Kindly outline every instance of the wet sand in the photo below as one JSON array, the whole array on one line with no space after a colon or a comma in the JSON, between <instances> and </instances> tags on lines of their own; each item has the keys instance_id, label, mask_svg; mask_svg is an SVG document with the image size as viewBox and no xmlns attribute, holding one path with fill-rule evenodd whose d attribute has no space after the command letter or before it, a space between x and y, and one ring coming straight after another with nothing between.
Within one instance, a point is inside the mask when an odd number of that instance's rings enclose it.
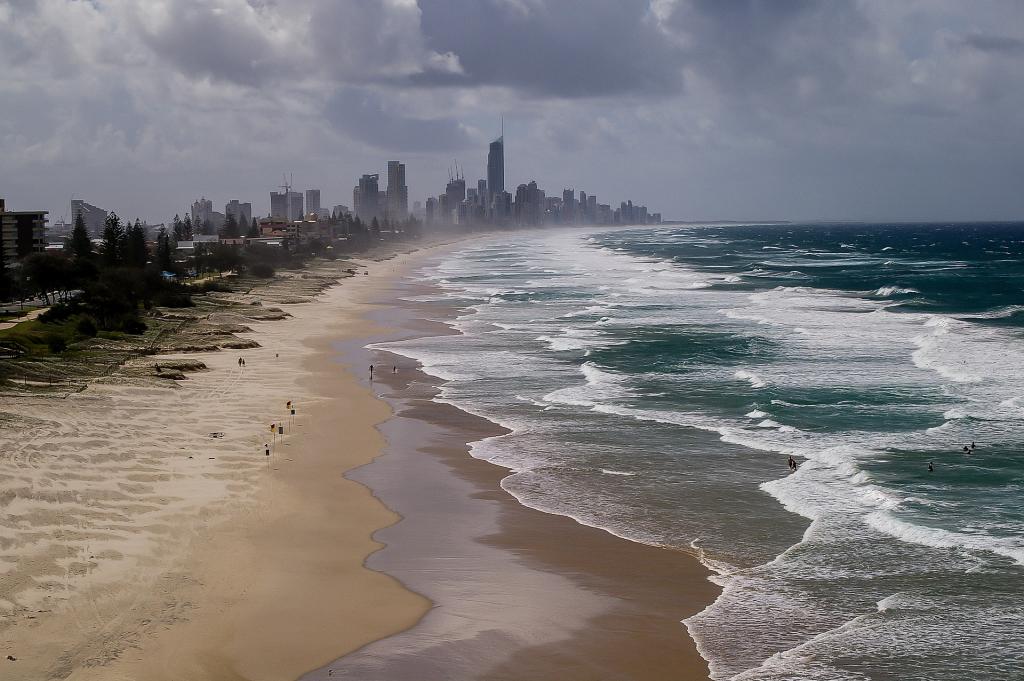
<instances>
[{"instance_id":1,"label":"wet sand","mask_svg":"<svg viewBox=\"0 0 1024 681\"><path fill-rule=\"evenodd\" d=\"M630 542L566 518L526 508L499 487L508 470L470 457L467 443L506 432L494 423L433 400L439 380L417 370L408 359L348 344L345 355L350 363L399 364L399 374L381 373L373 386L392 406L396 414L380 427L388 442L385 455L348 476L369 486L387 506L403 516L403 521L374 535L388 546L368 559L368 566L393 576L435 604L418 626L364 648L302 678L306 681L337 678L377 681L461 679L575 681L603 679L708 679L708 669L680 621L704 608L718 594L702 565L690 554ZM406 302L377 314L381 324L392 328L390 339L451 333L449 326L422 320L438 316L439 308ZM397 280L395 292L381 292L381 301L391 302L425 293Z\"/></svg>"}]
</instances>

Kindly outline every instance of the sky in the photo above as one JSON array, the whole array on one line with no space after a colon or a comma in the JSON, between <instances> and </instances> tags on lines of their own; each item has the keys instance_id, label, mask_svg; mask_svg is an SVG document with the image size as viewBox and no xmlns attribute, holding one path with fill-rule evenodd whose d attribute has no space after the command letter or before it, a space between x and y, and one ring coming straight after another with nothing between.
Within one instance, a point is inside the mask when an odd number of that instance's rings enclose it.
<instances>
[{"instance_id":1,"label":"sky","mask_svg":"<svg viewBox=\"0 0 1024 681\"><path fill-rule=\"evenodd\" d=\"M386 160L405 161L411 202L441 193L453 163L463 168L470 185L486 174L486 145L506 126L506 188L534 179L551 194L571 186L614 204L628 198L674 220L1024 220L1024 3L946 0L0 0L0 193L14 210L48 209L52 221L69 214L69 199L80 198L129 218L163 223L204 195L220 210L230 198L252 202L257 215L269 212L269 195L290 172L296 189L320 188L323 205L352 204L352 187L361 173L386 173Z\"/></svg>"}]
</instances>

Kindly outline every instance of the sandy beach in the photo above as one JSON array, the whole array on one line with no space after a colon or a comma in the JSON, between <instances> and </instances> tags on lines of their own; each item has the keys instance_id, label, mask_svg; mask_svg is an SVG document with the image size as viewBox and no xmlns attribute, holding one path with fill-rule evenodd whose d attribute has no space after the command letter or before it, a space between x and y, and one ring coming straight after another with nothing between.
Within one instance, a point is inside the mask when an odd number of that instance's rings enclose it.
<instances>
[{"instance_id":1,"label":"sandy beach","mask_svg":"<svg viewBox=\"0 0 1024 681\"><path fill-rule=\"evenodd\" d=\"M437 313L402 299L417 293L403 276L440 246L368 264L369 276L353 276L306 304L280 304L288 318L274 321L244 320L259 348L145 359L166 362L200 360L208 367L183 381L109 379L93 382L85 392L7 403L0 496L5 512L0 534L0 632L3 678L18 679L499 679L704 679L708 672L680 620L702 609L716 593L696 559L684 553L632 543L565 518L525 508L499 487L506 470L469 457L467 443L503 432L496 424L433 401L438 381L404 362L396 375L387 371L395 356L364 349L370 341L451 332L447 326L423 319ZM364 374L370 361L386 365L371 385ZM284 438L271 438L269 424L285 424ZM293 418L284 407L290 399L297 409Z\"/></svg>"},{"instance_id":2,"label":"sandy beach","mask_svg":"<svg viewBox=\"0 0 1024 681\"><path fill-rule=\"evenodd\" d=\"M330 343L344 336L369 334L357 303L378 280L360 275L324 292L314 304L280 305L290 317L269 323L244 319L261 348L149 358L145 362L203 361L208 368L181 382L110 378L66 397L17 398L4 405L6 416L0 496L3 504L0 645L4 656L3 679L292 679L340 654L413 624L429 606L426 600L401 587L394 579L362 567L365 557L380 546L369 535L398 519L362 486L341 477L344 471L367 462L380 452L384 440L374 426L388 417L390 410L336 363ZM285 423L285 437L272 439L269 424ZM294 419L284 409L289 399L297 406ZM266 441L274 446L270 458L263 453Z\"/></svg>"}]
</instances>

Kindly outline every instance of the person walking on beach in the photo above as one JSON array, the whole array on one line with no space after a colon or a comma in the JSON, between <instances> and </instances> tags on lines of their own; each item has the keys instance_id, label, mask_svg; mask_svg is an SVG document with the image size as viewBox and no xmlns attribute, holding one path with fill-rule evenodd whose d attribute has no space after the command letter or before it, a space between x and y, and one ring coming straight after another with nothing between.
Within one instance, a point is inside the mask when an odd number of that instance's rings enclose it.
<instances>
[{"instance_id":1,"label":"person walking on beach","mask_svg":"<svg viewBox=\"0 0 1024 681\"><path fill-rule=\"evenodd\" d=\"M397 374L397 365L393 365L392 373L395 374Z\"/></svg>"},{"instance_id":2,"label":"person walking on beach","mask_svg":"<svg viewBox=\"0 0 1024 681\"><path fill-rule=\"evenodd\" d=\"M237 361L238 366L241 367L243 363L243 361L241 357L239 357Z\"/></svg>"},{"instance_id":3,"label":"person walking on beach","mask_svg":"<svg viewBox=\"0 0 1024 681\"><path fill-rule=\"evenodd\" d=\"M371 382L373 379L374 370L374 366L372 363L369 367L369 378Z\"/></svg>"},{"instance_id":4,"label":"person walking on beach","mask_svg":"<svg viewBox=\"0 0 1024 681\"><path fill-rule=\"evenodd\" d=\"M269 443L265 443L264 447L265 449L265 456L270 456L270 447Z\"/></svg>"}]
</instances>

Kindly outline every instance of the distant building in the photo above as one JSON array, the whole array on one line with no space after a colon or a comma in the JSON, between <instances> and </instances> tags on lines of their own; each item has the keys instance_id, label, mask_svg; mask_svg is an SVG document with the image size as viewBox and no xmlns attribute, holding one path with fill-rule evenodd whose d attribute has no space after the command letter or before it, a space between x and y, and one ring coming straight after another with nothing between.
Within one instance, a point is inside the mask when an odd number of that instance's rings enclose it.
<instances>
[{"instance_id":1,"label":"distant building","mask_svg":"<svg viewBox=\"0 0 1024 681\"><path fill-rule=\"evenodd\" d=\"M236 223L245 228L251 224L252 214L252 207L251 203L241 203L237 200L230 200L225 207L225 216L234 216Z\"/></svg>"},{"instance_id":2,"label":"distant building","mask_svg":"<svg viewBox=\"0 0 1024 681\"><path fill-rule=\"evenodd\" d=\"M487 164L487 187L491 197L504 192L505 188L504 175L504 144L503 135L490 144L489 148Z\"/></svg>"},{"instance_id":3,"label":"distant building","mask_svg":"<svg viewBox=\"0 0 1024 681\"><path fill-rule=\"evenodd\" d=\"M62 218L47 227L47 238L51 241L63 244L63 239L71 236L73 229L73 223L68 223Z\"/></svg>"},{"instance_id":4,"label":"distant building","mask_svg":"<svg viewBox=\"0 0 1024 681\"><path fill-rule=\"evenodd\" d=\"M598 223L598 207L596 194L587 196L587 208L586 212L588 221L592 223Z\"/></svg>"},{"instance_id":5,"label":"distant building","mask_svg":"<svg viewBox=\"0 0 1024 681\"><path fill-rule=\"evenodd\" d=\"M193 225L197 226L202 226L208 222L212 224L211 215L213 211L212 201L203 197L193 203L191 207L191 217Z\"/></svg>"},{"instance_id":6,"label":"distant building","mask_svg":"<svg viewBox=\"0 0 1024 681\"><path fill-rule=\"evenodd\" d=\"M446 207L448 211L455 211L458 207L466 198L466 183L464 178L460 176L452 177L446 187ZM455 222L454 218L447 221Z\"/></svg>"},{"instance_id":7,"label":"distant building","mask_svg":"<svg viewBox=\"0 0 1024 681\"><path fill-rule=\"evenodd\" d=\"M287 194L287 220L302 220L305 214L304 210L303 193L290 190Z\"/></svg>"},{"instance_id":8,"label":"distant building","mask_svg":"<svg viewBox=\"0 0 1024 681\"><path fill-rule=\"evenodd\" d=\"M408 216L408 188L406 184L406 165L398 161L388 161L388 182L386 198L386 209L387 215L390 219L404 221Z\"/></svg>"},{"instance_id":9,"label":"distant building","mask_svg":"<svg viewBox=\"0 0 1024 681\"><path fill-rule=\"evenodd\" d=\"M358 184L353 191L353 201L355 214L362 222L370 222L375 217L380 217L379 194L379 174L364 174L360 179Z\"/></svg>"},{"instance_id":10,"label":"distant building","mask_svg":"<svg viewBox=\"0 0 1024 681\"><path fill-rule=\"evenodd\" d=\"M71 202L72 225L74 225L77 219L81 217L89 235L93 237L101 236L108 211L104 210L79 199L73 199Z\"/></svg>"},{"instance_id":11,"label":"distant building","mask_svg":"<svg viewBox=\"0 0 1024 681\"><path fill-rule=\"evenodd\" d=\"M562 221L565 223L574 223L576 215L575 204L575 191L572 189L564 189L562 199Z\"/></svg>"},{"instance_id":12,"label":"distant building","mask_svg":"<svg viewBox=\"0 0 1024 681\"><path fill-rule=\"evenodd\" d=\"M321 207L321 193L319 189L310 189L305 191L305 209L306 213L315 213L319 215Z\"/></svg>"},{"instance_id":13,"label":"distant building","mask_svg":"<svg viewBox=\"0 0 1024 681\"><path fill-rule=\"evenodd\" d=\"M287 197L283 192L278 192L272 191L270 194L270 202L271 208L270 217L277 219L287 219L288 212Z\"/></svg>"},{"instance_id":14,"label":"distant building","mask_svg":"<svg viewBox=\"0 0 1024 681\"><path fill-rule=\"evenodd\" d=\"M424 219L427 224L431 224L435 222L438 205L437 199L430 197L426 200Z\"/></svg>"},{"instance_id":15,"label":"distant building","mask_svg":"<svg viewBox=\"0 0 1024 681\"><path fill-rule=\"evenodd\" d=\"M7 266L13 265L22 258L33 252L40 252L46 249L46 233L47 211L6 211L5 199L0 199L0 259Z\"/></svg>"},{"instance_id":16,"label":"distant building","mask_svg":"<svg viewBox=\"0 0 1024 681\"><path fill-rule=\"evenodd\" d=\"M352 211L350 210L348 206L343 205L335 205L332 212L332 216L336 219L340 218L345 215L351 215Z\"/></svg>"}]
</instances>

